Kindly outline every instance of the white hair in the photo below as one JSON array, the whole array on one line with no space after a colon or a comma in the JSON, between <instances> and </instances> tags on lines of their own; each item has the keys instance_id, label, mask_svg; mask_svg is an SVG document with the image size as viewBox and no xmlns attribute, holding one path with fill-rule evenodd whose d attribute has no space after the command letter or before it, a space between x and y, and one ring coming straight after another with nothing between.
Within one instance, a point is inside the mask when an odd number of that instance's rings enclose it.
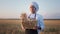
<instances>
[{"instance_id":1,"label":"white hair","mask_svg":"<svg viewBox=\"0 0 60 34\"><path fill-rule=\"evenodd\" d=\"M37 12L39 9L39 7L37 3L35 2L31 2L30 5L33 5L36 9Z\"/></svg>"}]
</instances>

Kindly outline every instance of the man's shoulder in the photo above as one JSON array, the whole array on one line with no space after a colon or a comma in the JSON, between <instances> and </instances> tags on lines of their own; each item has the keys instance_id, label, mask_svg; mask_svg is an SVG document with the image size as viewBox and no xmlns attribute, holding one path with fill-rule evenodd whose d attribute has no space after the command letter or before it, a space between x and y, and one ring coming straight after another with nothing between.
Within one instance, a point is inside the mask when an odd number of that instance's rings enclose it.
<instances>
[{"instance_id":1,"label":"man's shoulder","mask_svg":"<svg viewBox=\"0 0 60 34\"><path fill-rule=\"evenodd\" d=\"M44 17L40 14L37 14L38 17L42 18Z\"/></svg>"}]
</instances>

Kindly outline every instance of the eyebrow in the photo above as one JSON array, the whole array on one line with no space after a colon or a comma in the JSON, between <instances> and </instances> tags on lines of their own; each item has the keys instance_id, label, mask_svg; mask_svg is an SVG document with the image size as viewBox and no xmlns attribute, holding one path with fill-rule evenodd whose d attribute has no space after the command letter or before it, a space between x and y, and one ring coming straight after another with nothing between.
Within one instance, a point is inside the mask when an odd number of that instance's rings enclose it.
<instances>
[{"instance_id":1,"label":"eyebrow","mask_svg":"<svg viewBox=\"0 0 60 34\"><path fill-rule=\"evenodd\" d=\"M32 7L35 8L34 6L30 6L31 9Z\"/></svg>"}]
</instances>

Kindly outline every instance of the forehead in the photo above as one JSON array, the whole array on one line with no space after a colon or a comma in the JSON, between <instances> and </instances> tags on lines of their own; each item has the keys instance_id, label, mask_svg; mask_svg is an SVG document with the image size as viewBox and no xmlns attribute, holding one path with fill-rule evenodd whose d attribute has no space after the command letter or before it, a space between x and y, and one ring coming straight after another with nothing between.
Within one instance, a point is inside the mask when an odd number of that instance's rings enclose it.
<instances>
[{"instance_id":1,"label":"forehead","mask_svg":"<svg viewBox=\"0 0 60 34\"><path fill-rule=\"evenodd\" d=\"M35 6L34 5L30 5L30 8L35 8Z\"/></svg>"}]
</instances>

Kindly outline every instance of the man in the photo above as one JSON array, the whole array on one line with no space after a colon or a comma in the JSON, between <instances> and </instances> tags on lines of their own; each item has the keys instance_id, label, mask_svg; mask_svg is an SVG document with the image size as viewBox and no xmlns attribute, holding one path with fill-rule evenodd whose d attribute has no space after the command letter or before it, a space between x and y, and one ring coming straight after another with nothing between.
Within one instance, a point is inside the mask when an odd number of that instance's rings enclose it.
<instances>
[{"instance_id":1,"label":"man","mask_svg":"<svg viewBox=\"0 0 60 34\"><path fill-rule=\"evenodd\" d=\"M37 20L37 24L34 28L33 26L33 29L25 29L22 27L25 31L26 34L40 34L40 30L43 30L44 28L44 22L43 17L39 14L37 14L37 12L39 9L39 7L37 3L36 2L32 2L29 7L31 14L29 15L28 16L29 19L36 19Z\"/></svg>"},{"instance_id":2,"label":"man","mask_svg":"<svg viewBox=\"0 0 60 34\"><path fill-rule=\"evenodd\" d=\"M43 17L39 14L37 14L37 12L39 9L39 7L37 3L36 2L32 2L29 7L31 14L27 17L31 19L36 19L38 22L36 26L32 29L26 29L26 33L29 34L40 34L40 30L43 30L44 28L44 22Z\"/></svg>"}]
</instances>

